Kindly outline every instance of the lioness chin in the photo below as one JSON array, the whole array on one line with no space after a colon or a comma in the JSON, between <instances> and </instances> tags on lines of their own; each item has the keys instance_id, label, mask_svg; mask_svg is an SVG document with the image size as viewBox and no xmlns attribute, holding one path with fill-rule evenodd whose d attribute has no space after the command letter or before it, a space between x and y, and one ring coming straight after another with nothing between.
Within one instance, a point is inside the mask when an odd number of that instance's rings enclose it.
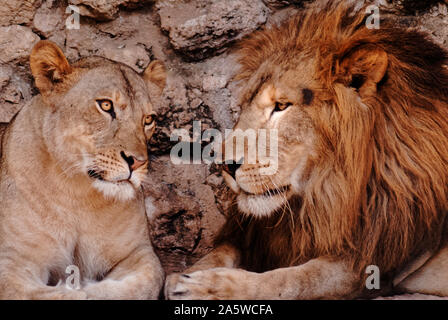
<instances>
[{"instance_id":1,"label":"lioness chin","mask_svg":"<svg viewBox=\"0 0 448 320\"><path fill-rule=\"evenodd\" d=\"M380 30L367 28L364 10L357 11L344 1L329 1L326 6L305 11L281 26L258 32L242 42L240 52L242 93L240 103L242 111L235 129L276 130L278 137L278 169L274 175L262 174L265 165L260 160L250 164L246 148L232 149L233 137L223 145L233 151L222 175L237 196L237 204L216 241L218 247L182 275L174 274L167 279L165 294L168 299L313 299L352 298L400 292L421 293L448 296L448 259L446 215L448 211L448 93L447 52L419 32L399 29L387 21L382 21ZM366 288L366 278L369 265L377 266L381 276L380 290Z\"/></svg>"},{"instance_id":2,"label":"lioness chin","mask_svg":"<svg viewBox=\"0 0 448 320\"><path fill-rule=\"evenodd\" d=\"M83 58L70 66L61 50L50 41L41 41L34 48L30 57L30 63L36 86L41 94L35 97L17 114L4 133L2 140L0 173L0 299L139 299L158 298L164 277L163 271L150 243L141 184L146 175L148 162L147 143L154 132L155 124L148 87L154 84L163 89L165 82L165 69L161 62L155 61L150 64L142 77L125 65L98 57ZM69 279L72 286L80 284L80 288L66 287L66 277L74 271L79 268L80 279Z\"/></svg>"}]
</instances>

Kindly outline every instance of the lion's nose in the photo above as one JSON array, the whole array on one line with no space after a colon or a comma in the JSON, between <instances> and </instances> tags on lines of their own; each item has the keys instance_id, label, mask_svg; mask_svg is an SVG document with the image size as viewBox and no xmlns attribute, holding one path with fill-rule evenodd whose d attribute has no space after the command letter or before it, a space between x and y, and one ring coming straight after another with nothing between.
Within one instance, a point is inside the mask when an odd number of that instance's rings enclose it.
<instances>
[{"instance_id":1,"label":"lion's nose","mask_svg":"<svg viewBox=\"0 0 448 320\"><path fill-rule=\"evenodd\" d=\"M131 171L134 171L143 166L148 161L144 160L140 160L135 157L131 155L132 156L125 155L127 154L123 151L120 152L122 153L120 153L122 157L127 163Z\"/></svg>"},{"instance_id":2,"label":"lion's nose","mask_svg":"<svg viewBox=\"0 0 448 320\"><path fill-rule=\"evenodd\" d=\"M242 164L242 160L238 161L240 162L224 163L223 168L224 171L231 175L233 179L236 179L236 171L240 168Z\"/></svg>"}]
</instances>

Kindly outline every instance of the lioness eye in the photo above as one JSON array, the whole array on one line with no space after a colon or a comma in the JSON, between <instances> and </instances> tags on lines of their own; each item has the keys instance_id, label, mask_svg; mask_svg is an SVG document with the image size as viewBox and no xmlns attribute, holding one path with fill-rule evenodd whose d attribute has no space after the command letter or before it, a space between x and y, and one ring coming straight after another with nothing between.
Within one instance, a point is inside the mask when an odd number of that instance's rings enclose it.
<instances>
[{"instance_id":1,"label":"lioness eye","mask_svg":"<svg viewBox=\"0 0 448 320\"><path fill-rule=\"evenodd\" d=\"M154 122L154 116L152 115L146 115L144 118L144 124L145 126L149 126L153 124Z\"/></svg>"},{"instance_id":2,"label":"lioness eye","mask_svg":"<svg viewBox=\"0 0 448 320\"><path fill-rule=\"evenodd\" d=\"M96 101L101 110L110 114L114 120L116 116L114 110L112 101L108 100L104 99L106 100L98 100Z\"/></svg>"},{"instance_id":3,"label":"lioness eye","mask_svg":"<svg viewBox=\"0 0 448 320\"><path fill-rule=\"evenodd\" d=\"M292 103L284 103L276 102L274 112L278 112L283 111L290 107L291 105L292 107Z\"/></svg>"}]
</instances>

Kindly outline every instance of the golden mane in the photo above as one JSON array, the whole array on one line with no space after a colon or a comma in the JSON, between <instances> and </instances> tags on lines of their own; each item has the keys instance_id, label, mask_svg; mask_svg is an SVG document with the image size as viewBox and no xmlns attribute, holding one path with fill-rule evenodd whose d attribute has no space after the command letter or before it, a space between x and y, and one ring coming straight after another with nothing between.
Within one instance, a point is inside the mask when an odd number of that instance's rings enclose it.
<instances>
[{"instance_id":1,"label":"golden mane","mask_svg":"<svg viewBox=\"0 0 448 320\"><path fill-rule=\"evenodd\" d=\"M383 275L396 273L408 262L424 250L437 248L443 239L443 228L448 207L448 72L444 66L448 60L448 54L420 32L396 28L383 20L379 30L366 28L363 10L356 14L352 6L330 3L324 8L307 10L280 26L258 32L242 42L239 49L241 68L238 78L245 82L264 64L280 65L284 68L292 67L294 53L308 54L317 59L317 78L329 95L327 103L333 109L324 108L316 122L319 156L309 174L308 185L303 196L289 201L295 215L283 214L281 210L271 217L264 219L251 219L235 211L231 215L217 239L217 243L230 242L242 250L243 267L256 271L261 271L298 264L319 256L346 257L358 273L364 274L367 265L378 265ZM368 110L363 112L346 104L338 95L338 86L349 86L358 80L354 77L347 77L342 71L341 61L360 46L381 48L387 53L389 62L386 75L380 83L376 94L362 101Z\"/></svg>"}]
</instances>

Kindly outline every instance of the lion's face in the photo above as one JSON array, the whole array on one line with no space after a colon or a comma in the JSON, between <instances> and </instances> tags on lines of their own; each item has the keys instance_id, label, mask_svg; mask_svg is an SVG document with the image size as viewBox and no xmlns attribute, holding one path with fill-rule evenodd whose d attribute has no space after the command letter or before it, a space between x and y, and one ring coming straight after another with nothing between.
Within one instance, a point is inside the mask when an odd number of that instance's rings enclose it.
<instances>
[{"instance_id":1,"label":"lion's face","mask_svg":"<svg viewBox=\"0 0 448 320\"><path fill-rule=\"evenodd\" d=\"M155 119L145 79L128 67L102 58L95 57L82 60L73 65L66 79L61 80L58 86L67 85L58 92L45 91L45 87L39 88L39 76L36 63L33 70L36 78L36 84L42 93L44 98L53 109L49 116L45 119L43 126L45 141L53 159L58 163L63 173L61 180L77 174L83 175L90 180L94 187L108 197L124 200L132 199L144 178L147 172L148 159L147 144L155 129ZM157 68L164 69L158 61L148 67L146 76ZM38 48L32 55L32 63L44 48Z\"/></svg>"},{"instance_id":2,"label":"lion's face","mask_svg":"<svg viewBox=\"0 0 448 320\"><path fill-rule=\"evenodd\" d=\"M262 58L258 67L254 68L249 55L249 59L241 101L242 113L234 129L249 130L256 130L258 139L254 143L257 150L255 162L250 155L250 141L246 148L236 148L229 159L225 153L226 161L240 162L244 159L241 165L224 165L224 176L227 182L238 195L238 206L241 211L257 216L266 216L281 208L288 211L288 200L294 196L301 197L309 192L321 193L326 190L316 190L315 186L321 186L326 176L330 174L338 175L337 170L347 167L360 167L369 162L361 156L368 156L366 143L371 137L373 110L366 103L377 100L377 85L384 77L388 64L387 54L380 48L370 45L361 45L331 59L325 60L320 54L319 50L296 50L292 55L289 46L273 52L271 56ZM260 128L277 135L278 154L272 141L260 135ZM322 61L333 63L334 67L329 68L329 77L322 76ZM261 161L264 153L270 157L271 166L277 170L266 170L266 160ZM346 170L355 180L362 176L356 170ZM228 138L223 145L226 150L233 138ZM264 40L261 35L260 43L252 48L260 48ZM266 152L260 152L259 146L266 148ZM358 151L352 151L356 147Z\"/></svg>"},{"instance_id":3,"label":"lion's face","mask_svg":"<svg viewBox=\"0 0 448 320\"><path fill-rule=\"evenodd\" d=\"M244 160L240 167L227 165L224 174L227 183L238 195L238 207L245 213L260 216L267 215L286 204L287 200L296 194L300 194L307 179L307 173L311 165L310 160L315 152L316 133L313 122L314 114L319 106L319 84L312 78L313 66L312 59L299 59L294 62L295 67L285 70L279 67L262 66L248 81L242 95L242 112L235 128L245 131L249 129L256 130L258 140L265 138L260 136L260 128L277 135L278 147L273 149L269 133L267 134L266 153L273 161L277 158L277 163L271 164L275 169L265 174L266 164L260 161L258 156L257 161L250 163L248 155L250 148L246 148L245 155L233 153L234 161ZM256 142L257 154L260 154L258 148L265 145ZM229 144L229 138L225 144Z\"/></svg>"}]
</instances>

